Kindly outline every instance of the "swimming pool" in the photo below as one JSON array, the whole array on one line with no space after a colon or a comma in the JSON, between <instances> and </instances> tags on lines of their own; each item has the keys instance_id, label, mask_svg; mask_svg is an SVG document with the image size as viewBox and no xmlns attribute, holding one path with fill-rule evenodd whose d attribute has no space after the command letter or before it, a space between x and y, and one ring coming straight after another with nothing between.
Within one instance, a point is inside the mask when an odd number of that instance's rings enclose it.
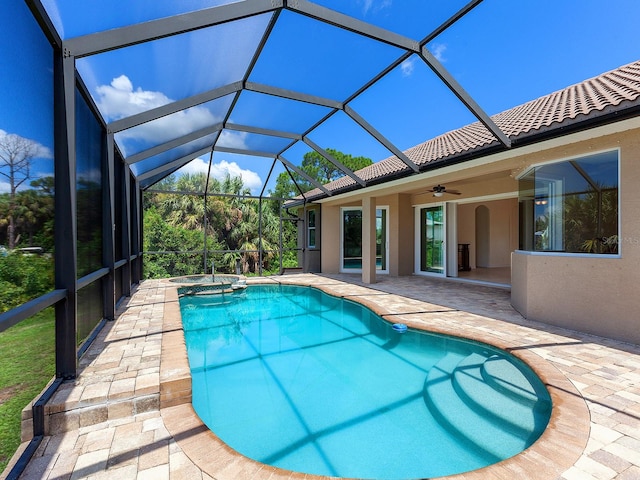
<instances>
[{"instance_id":1,"label":"swimming pool","mask_svg":"<svg viewBox=\"0 0 640 480\"><path fill-rule=\"evenodd\" d=\"M372 312L358 304L332 297L310 287L276 286L252 286L241 293L181 298L182 314L193 381L193 406L204 422L231 447L250 458L291 470L323 475L385 479L439 476L473 470L516 454L535 441L547 425L550 411L550 398L538 378L517 359L484 344L421 332L399 333Z\"/></svg>"}]
</instances>

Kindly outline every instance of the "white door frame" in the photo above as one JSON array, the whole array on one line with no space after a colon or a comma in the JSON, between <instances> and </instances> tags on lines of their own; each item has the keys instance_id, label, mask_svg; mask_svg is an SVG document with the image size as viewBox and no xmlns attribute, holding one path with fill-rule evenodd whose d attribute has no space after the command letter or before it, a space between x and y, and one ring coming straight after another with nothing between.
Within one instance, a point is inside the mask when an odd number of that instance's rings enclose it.
<instances>
[{"instance_id":1,"label":"white door frame","mask_svg":"<svg viewBox=\"0 0 640 480\"><path fill-rule=\"evenodd\" d=\"M414 243L414 274L417 275L441 277L446 277L448 269L448 248L447 207L447 202L438 202L436 203L432 203L416 205L414 207L415 242ZM442 227L443 245L442 249L444 253L443 266L443 270L441 273L433 272L426 272L421 270L421 234L420 213L423 208L434 208L436 207L441 207L443 212L443 223Z\"/></svg>"}]
</instances>

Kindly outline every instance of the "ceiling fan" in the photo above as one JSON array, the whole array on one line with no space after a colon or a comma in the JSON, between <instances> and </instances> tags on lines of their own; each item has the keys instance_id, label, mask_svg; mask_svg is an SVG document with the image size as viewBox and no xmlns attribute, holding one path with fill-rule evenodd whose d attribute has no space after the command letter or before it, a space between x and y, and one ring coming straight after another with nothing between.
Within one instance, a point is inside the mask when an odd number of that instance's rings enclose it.
<instances>
[{"instance_id":1,"label":"ceiling fan","mask_svg":"<svg viewBox=\"0 0 640 480\"><path fill-rule=\"evenodd\" d=\"M432 192L434 197L442 197L445 193L450 194L457 195L461 195L461 192L460 192L456 190L449 190L444 186L439 184L435 186L431 189L425 191L428 192Z\"/></svg>"}]
</instances>

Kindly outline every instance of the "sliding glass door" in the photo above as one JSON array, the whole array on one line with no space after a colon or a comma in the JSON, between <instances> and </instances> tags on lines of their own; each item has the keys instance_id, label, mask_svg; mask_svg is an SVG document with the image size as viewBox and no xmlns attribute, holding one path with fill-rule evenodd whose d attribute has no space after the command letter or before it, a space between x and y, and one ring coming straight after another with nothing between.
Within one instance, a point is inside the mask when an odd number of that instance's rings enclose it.
<instances>
[{"instance_id":1,"label":"sliding glass door","mask_svg":"<svg viewBox=\"0 0 640 480\"><path fill-rule=\"evenodd\" d=\"M342 269L345 271L361 271L362 267L362 211L359 209L342 209L342 244L341 251Z\"/></svg>"},{"instance_id":2,"label":"sliding glass door","mask_svg":"<svg viewBox=\"0 0 640 480\"><path fill-rule=\"evenodd\" d=\"M376 210L376 270L381 273L388 273L388 268L387 264L388 250L387 213L387 208L381 208Z\"/></svg>"},{"instance_id":3,"label":"sliding glass door","mask_svg":"<svg viewBox=\"0 0 640 480\"><path fill-rule=\"evenodd\" d=\"M362 272L362 210L359 208L346 208L342 210L341 238L341 267L343 272ZM380 273L388 273L388 207L381 207L376 209L376 270Z\"/></svg>"},{"instance_id":4,"label":"sliding glass door","mask_svg":"<svg viewBox=\"0 0 640 480\"><path fill-rule=\"evenodd\" d=\"M419 209L419 250L419 272L442 274L445 272L445 239L444 210L442 205L436 206L423 207Z\"/></svg>"}]
</instances>

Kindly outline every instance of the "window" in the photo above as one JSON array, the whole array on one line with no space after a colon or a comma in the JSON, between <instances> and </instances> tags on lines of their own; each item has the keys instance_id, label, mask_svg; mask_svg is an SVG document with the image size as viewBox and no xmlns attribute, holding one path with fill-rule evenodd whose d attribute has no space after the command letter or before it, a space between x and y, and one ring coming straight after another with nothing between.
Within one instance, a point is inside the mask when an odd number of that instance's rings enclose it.
<instances>
[{"instance_id":1,"label":"window","mask_svg":"<svg viewBox=\"0 0 640 480\"><path fill-rule=\"evenodd\" d=\"M602 254L618 254L618 151L610 151L566 161L538 166L529 171L519 180L520 236L520 249L533 251Z\"/></svg>"},{"instance_id":2,"label":"window","mask_svg":"<svg viewBox=\"0 0 640 480\"><path fill-rule=\"evenodd\" d=\"M307 221L308 237L307 235L308 241L308 248L316 248L316 210L312 209L307 212Z\"/></svg>"},{"instance_id":3,"label":"window","mask_svg":"<svg viewBox=\"0 0 640 480\"><path fill-rule=\"evenodd\" d=\"M103 204L102 200L103 176L102 168L105 163L105 148L104 133L100 123L91 110L81 93L76 89L76 187L77 221L77 259L78 279L103 267L102 248L103 250L102 224Z\"/></svg>"}]
</instances>

